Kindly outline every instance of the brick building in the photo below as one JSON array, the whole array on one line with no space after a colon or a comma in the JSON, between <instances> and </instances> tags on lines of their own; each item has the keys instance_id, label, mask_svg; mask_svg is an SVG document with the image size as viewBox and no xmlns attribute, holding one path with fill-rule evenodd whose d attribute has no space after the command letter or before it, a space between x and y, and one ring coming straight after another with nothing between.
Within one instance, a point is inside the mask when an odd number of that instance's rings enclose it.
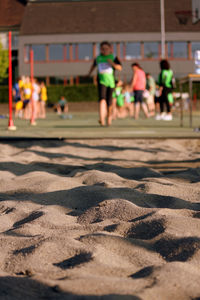
<instances>
[{"instance_id":1,"label":"brick building","mask_svg":"<svg viewBox=\"0 0 200 300\"><path fill-rule=\"evenodd\" d=\"M14 74L17 76L18 72L18 51L19 33L25 8L27 1L25 0L1 0L0 3L0 40L2 44L4 49L8 49L8 31L12 31L12 53Z\"/></svg>"},{"instance_id":2,"label":"brick building","mask_svg":"<svg viewBox=\"0 0 200 300\"><path fill-rule=\"evenodd\" d=\"M30 68L29 53L32 48L34 52L34 68L35 76L46 78L47 82L51 82L76 81L87 73L90 66L94 58L99 52L99 45L102 40L107 40L112 43L114 53L121 59L123 66L123 71L121 77L129 79L131 75L131 70L130 66L133 61L139 62L146 72L150 72L156 77L159 71L159 63L161 56L161 39L160 26L161 22L160 13L160 0L99 0L95 1L85 0L76 1L70 0L29 0L26 6L20 1L14 0L24 7L22 20L20 25L19 46L19 73L26 75L30 73ZM192 16L192 11L198 16L197 5L200 0L165 0L165 22L166 42L165 44L166 56L169 60L175 72L176 78L194 71L194 54L195 50L200 49L200 22L194 23L194 13Z\"/></svg>"}]
</instances>

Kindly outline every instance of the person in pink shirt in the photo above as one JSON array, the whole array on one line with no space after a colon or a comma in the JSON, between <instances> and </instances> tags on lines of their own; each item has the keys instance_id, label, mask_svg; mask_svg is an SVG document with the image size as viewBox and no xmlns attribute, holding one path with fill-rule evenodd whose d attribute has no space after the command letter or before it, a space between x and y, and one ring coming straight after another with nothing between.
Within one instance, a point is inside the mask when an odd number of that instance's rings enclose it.
<instances>
[{"instance_id":1,"label":"person in pink shirt","mask_svg":"<svg viewBox=\"0 0 200 300\"><path fill-rule=\"evenodd\" d=\"M143 112L148 119L149 115L146 103L143 102L143 94L146 87L146 77L145 73L138 63L134 63L131 65L133 72L133 76L131 81L131 85L134 93L135 102L135 113L134 118L137 119L138 119L140 110L140 106L142 106Z\"/></svg>"}]
</instances>

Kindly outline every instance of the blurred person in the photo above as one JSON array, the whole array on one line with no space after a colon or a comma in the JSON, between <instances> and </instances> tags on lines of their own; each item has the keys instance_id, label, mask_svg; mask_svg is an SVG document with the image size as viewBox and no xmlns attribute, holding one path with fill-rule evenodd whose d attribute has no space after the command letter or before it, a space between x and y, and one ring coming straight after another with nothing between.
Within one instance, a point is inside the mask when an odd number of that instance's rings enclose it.
<instances>
[{"instance_id":1,"label":"blurred person","mask_svg":"<svg viewBox=\"0 0 200 300\"><path fill-rule=\"evenodd\" d=\"M131 90L131 86L127 84L125 84L124 88L124 92L125 106L128 112L128 115L132 117L134 116L134 98L133 94Z\"/></svg>"},{"instance_id":2,"label":"blurred person","mask_svg":"<svg viewBox=\"0 0 200 300\"><path fill-rule=\"evenodd\" d=\"M120 84L123 85L119 87L121 88L119 91L116 95L117 114L117 117L120 118L125 118L127 116L127 112L125 104L125 93L124 86L122 81L120 81ZM118 88L117 86L116 90Z\"/></svg>"},{"instance_id":3,"label":"blurred person","mask_svg":"<svg viewBox=\"0 0 200 300\"><path fill-rule=\"evenodd\" d=\"M132 67L133 75L131 82L132 89L134 93L135 102L135 108L134 115L135 119L138 119L140 110L140 106L142 106L143 111L147 119L149 117L148 110L146 104L143 100L143 94L146 87L146 77L145 73L141 67L138 63L134 63L130 66Z\"/></svg>"},{"instance_id":4,"label":"blurred person","mask_svg":"<svg viewBox=\"0 0 200 300\"><path fill-rule=\"evenodd\" d=\"M123 82L120 80L116 80L115 83L115 87L112 94L112 120L113 120L117 119L118 115L117 98L120 95L122 91Z\"/></svg>"},{"instance_id":5,"label":"blurred person","mask_svg":"<svg viewBox=\"0 0 200 300\"><path fill-rule=\"evenodd\" d=\"M19 80L17 80L17 81L13 86L12 92L14 101L15 103L15 117L17 117L22 118L23 114L23 101L21 99L21 95L19 85Z\"/></svg>"},{"instance_id":6,"label":"blurred person","mask_svg":"<svg viewBox=\"0 0 200 300\"><path fill-rule=\"evenodd\" d=\"M101 126L105 126L105 120L107 117L107 125L110 126L112 122L112 94L115 87L114 71L117 70L121 71L122 69L121 63L118 58L113 56L111 44L107 41L103 41L100 45L100 55L96 57L89 71L88 76L90 76L94 69L97 67L98 71L97 81L98 81L99 104L99 122Z\"/></svg>"},{"instance_id":7,"label":"blurred person","mask_svg":"<svg viewBox=\"0 0 200 300\"><path fill-rule=\"evenodd\" d=\"M148 95L146 99L146 101L149 113L149 116L154 116L155 114L155 100L156 84L154 78L149 74L151 73L146 73L146 90L148 91Z\"/></svg>"},{"instance_id":8,"label":"blurred person","mask_svg":"<svg viewBox=\"0 0 200 300\"><path fill-rule=\"evenodd\" d=\"M39 110L39 117L45 119L46 117L46 103L48 98L47 97L47 89L44 82L42 81L40 85L40 95Z\"/></svg>"},{"instance_id":9,"label":"blurred person","mask_svg":"<svg viewBox=\"0 0 200 300\"><path fill-rule=\"evenodd\" d=\"M39 103L40 86L38 83L37 79L35 78L34 77L32 84L32 105L31 105L33 117L34 121L36 119L38 115ZM32 122L32 125L35 125L35 122Z\"/></svg>"},{"instance_id":10,"label":"blurred person","mask_svg":"<svg viewBox=\"0 0 200 300\"><path fill-rule=\"evenodd\" d=\"M31 109L30 102L32 94L32 87L29 76L25 77L25 81L23 87L23 103L24 115L24 119L30 119L31 113Z\"/></svg>"},{"instance_id":11,"label":"blurred person","mask_svg":"<svg viewBox=\"0 0 200 300\"><path fill-rule=\"evenodd\" d=\"M156 115L156 120L163 120L170 121L173 119L171 111L171 107L173 102L172 89L173 91L173 72L170 68L170 66L169 62L165 59L164 59L160 61L160 66L161 72L159 75L158 82L160 89L160 115ZM164 111L165 106L166 108L166 114Z\"/></svg>"},{"instance_id":12,"label":"blurred person","mask_svg":"<svg viewBox=\"0 0 200 300\"><path fill-rule=\"evenodd\" d=\"M22 76L18 79L19 89L22 90L23 90L26 78L24 75Z\"/></svg>"},{"instance_id":13,"label":"blurred person","mask_svg":"<svg viewBox=\"0 0 200 300\"><path fill-rule=\"evenodd\" d=\"M63 96L61 96L59 101L58 102L54 107L57 112L58 115L59 113L59 115L63 113L67 113L69 112L69 108L68 103L65 97Z\"/></svg>"},{"instance_id":14,"label":"blurred person","mask_svg":"<svg viewBox=\"0 0 200 300\"><path fill-rule=\"evenodd\" d=\"M159 85L156 84L155 99L155 113L158 115L160 115L160 90Z\"/></svg>"}]
</instances>

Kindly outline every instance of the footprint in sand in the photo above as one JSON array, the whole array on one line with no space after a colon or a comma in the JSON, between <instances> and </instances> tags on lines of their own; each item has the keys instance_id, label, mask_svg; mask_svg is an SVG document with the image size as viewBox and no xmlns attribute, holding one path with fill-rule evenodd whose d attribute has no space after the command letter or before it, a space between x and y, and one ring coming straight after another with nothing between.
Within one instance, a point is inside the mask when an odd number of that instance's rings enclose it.
<instances>
[{"instance_id":1,"label":"footprint in sand","mask_svg":"<svg viewBox=\"0 0 200 300\"><path fill-rule=\"evenodd\" d=\"M148 266L144 268L143 268L135 273L130 275L129 277L134 278L132 279L137 279L149 277L153 272L155 268L154 266Z\"/></svg>"},{"instance_id":2,"label":"footprint in sand","mask_svg":"<svg viewBox=\"0 0 200 300\"><path fill-rule=\"evenodd\" d=\"M13 253L14 255L23 254L24 256L30 254L36 249L36 245L31 245L31 246L17 250L14 250Z\"/></svg>"},{"instance_id":3,"label":"footprint in sand","mask_svg":"<svg viewBox=\"0 0 200 300\"><path fill-rule=\"evenodd\" d=\"M58 263L57 263L52 264L64 270L73 268L89 262L92 260L93 260L92 253L88 252L81 252L81 253L74 256L70 258Z\"/></svg>"},{"instance_id":4,"label":"footprint in sand","mask_svg":"<svg viewBox=\"0 0 200 300\"><path fill-rule=\"evenodd\" d=\"M165 260L169 262L176 261L180 261L184 262L190 259L200 248L200 239L195 237L186 237L188 238L171 239L163 238L158 241L154 244L154 247L155 251L159 253Z\"/></svg>"},{"instance_id":5,"label":"footprint in sand","mask_svg":"<svg viewBox=\"0 0 200 300\"><path fill-rule=\"evenodd\" d=\"M14 211L16 209L14 207L10 208L10 207L1 206L0 209L0 215L8 214Z\"/></svg>"},{"instance_id":6,"label":"footprint in sand","mask_svg":"<svg viewBox=\"0 0 200 300\"><path fill-rule=\"evenodd\" d=\"M44 212L40 211L37 211L33 212L27 217L21 220L16 222L13 224L13 228L20 227L20 226L33 221L39 218L44 215Z\"/></svg>"},{"instance_id":7,"label":"footprint in sand","mask_svg":"<svg viewBox=\"0 0 200 300\"><path fill-rule=\"evenodd\" d=\"M200 212L196 212L194 213L193 214L193 218L200 218Z\"/></svg>"},{"instance_id":8,"label":"footprint in sand","mask_svg":"<svg viewBox=\"0 0 200 300\"><path fill-rule=\"evenodd\" d=\"M155 220L143 222L141 222L138 224L134 224L128 231L126 237L129 238L139 239L148 240L152 239L165 231L165 223L164 219L158 219L160 220Z\"/></svg>"},{"instance_id":9,"label":"footprint in sand","mask_svg":"<svg viewBox=\"0 0 200 300\"><path fill-rule=\"evenodd\" d=\"M102 229L109 232L114 232L117 228L119 224L113 224L106 226Z\"/></svg>"}]
</instances>

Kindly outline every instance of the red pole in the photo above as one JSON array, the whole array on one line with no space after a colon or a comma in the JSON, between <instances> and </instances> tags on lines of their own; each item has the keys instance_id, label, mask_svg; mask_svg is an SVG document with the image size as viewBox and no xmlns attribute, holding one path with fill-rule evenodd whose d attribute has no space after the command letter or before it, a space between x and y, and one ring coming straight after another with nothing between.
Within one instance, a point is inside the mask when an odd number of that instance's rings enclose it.
<instances>
[{"instance_id":1,"label":"red pole","mask_svg":"<svg viewBox=\"0 0 200 300\"><path fill-rule=\"evenodd\" d=\"M33 86L34 70L34 53L32 48L30 51L30 70L31 84L32 88L31 89L32 93L31 94L31 104L32 110L31 117L30 121L31 125L36 125L35 118L35 107L34 103L35 104L32 96L33 90Z\"/></svg>"},{"instance_id":2,"label":"red pole","mask_svg":"<svg viewBox=\"0 0 200 300\"><path fill-rule=\"evenodd\" d=\"M12 38L11 31L9 31L9 51L8 49L9 55L9 116L8 129L11 130L16 130L16 126L15 128L12 117Z\"/></svg>"}]
</instances>

